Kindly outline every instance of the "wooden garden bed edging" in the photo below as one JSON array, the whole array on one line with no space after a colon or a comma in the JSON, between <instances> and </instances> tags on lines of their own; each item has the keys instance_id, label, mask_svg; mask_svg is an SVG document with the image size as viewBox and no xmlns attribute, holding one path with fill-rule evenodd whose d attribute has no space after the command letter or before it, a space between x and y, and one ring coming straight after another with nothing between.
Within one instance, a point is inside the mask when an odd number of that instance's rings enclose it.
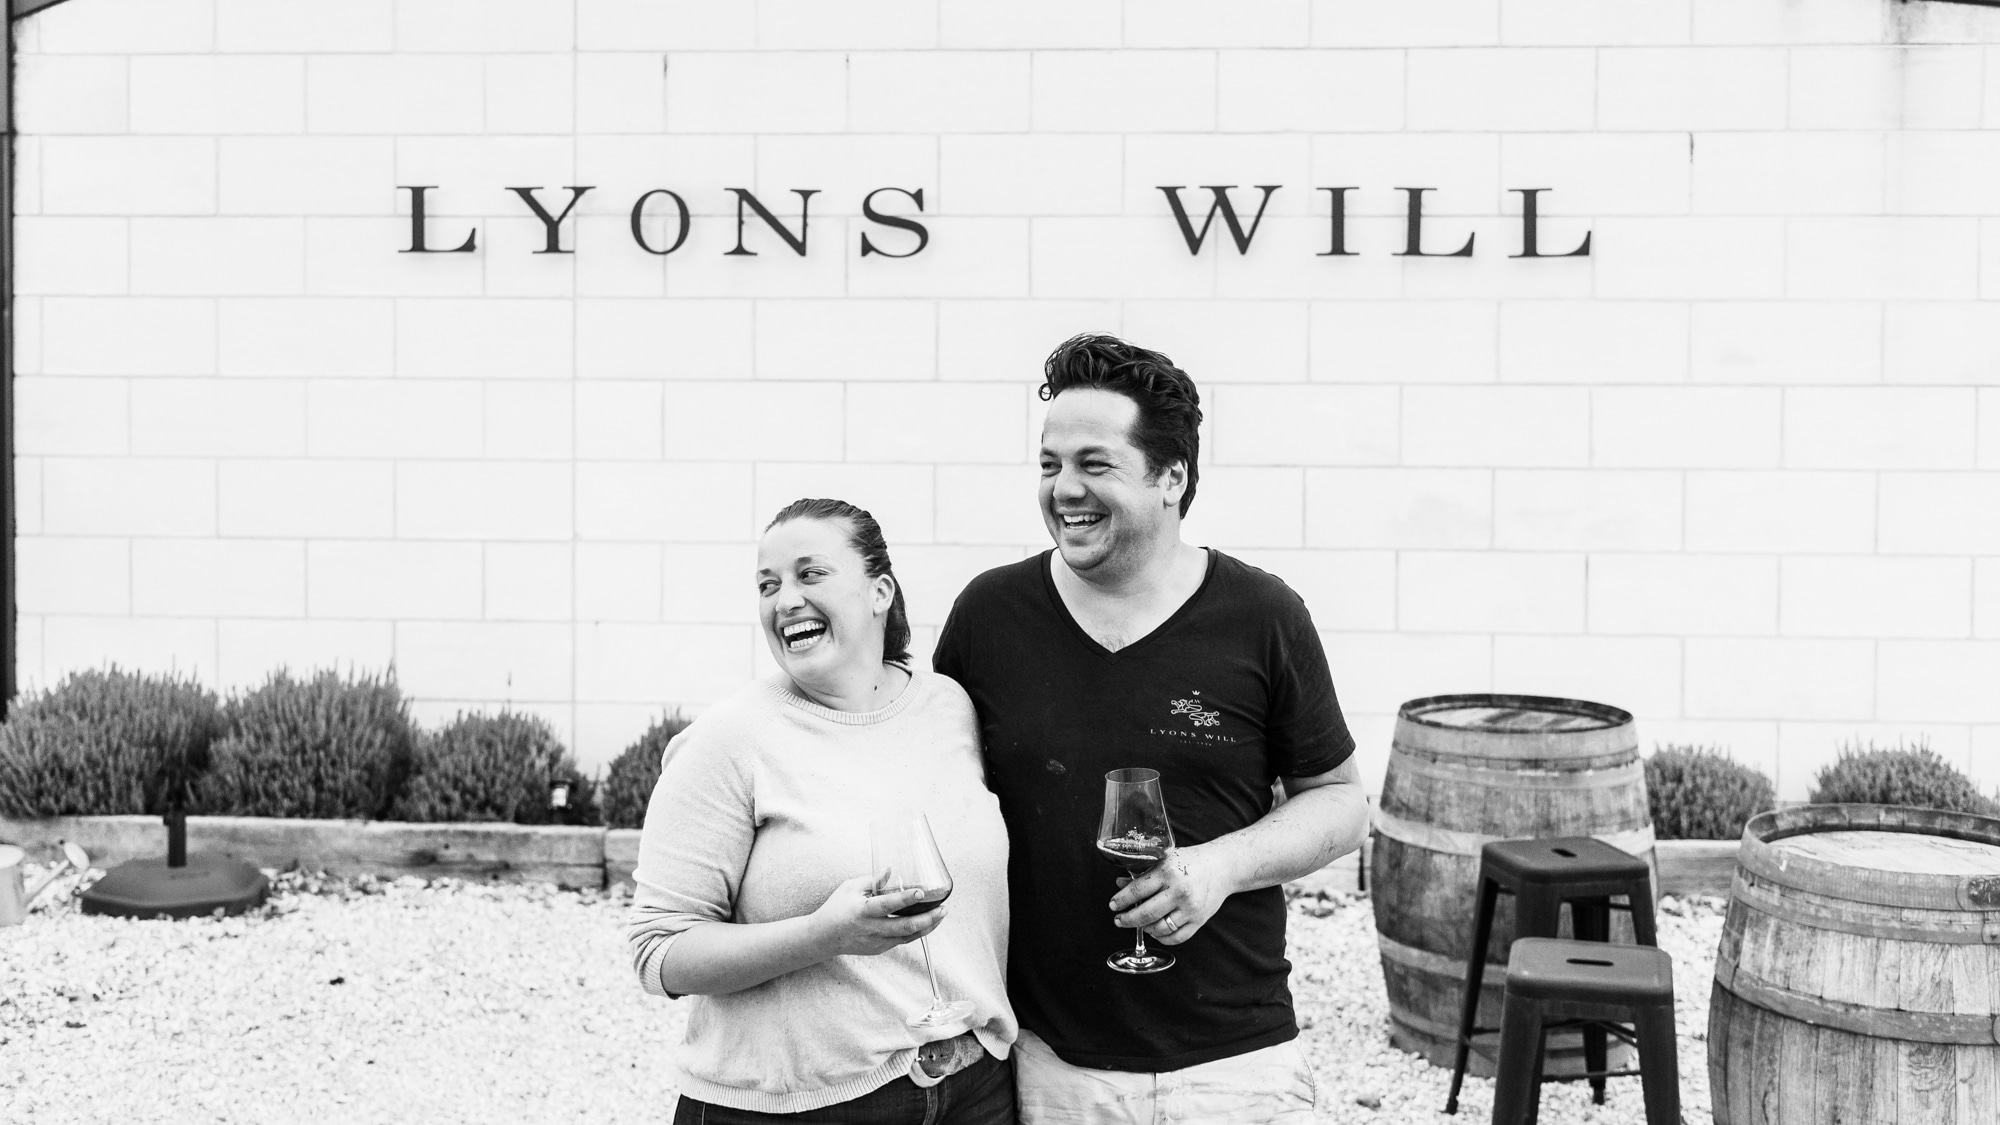
<instances>
[{"instance_id":1,"label":"wooden garden bed edging","mask_svg":"<svg viewBox=\"0 0 2000 1125\"><path fill-rule=\"evenodd\" d=\"M605 883L607 887L630 882L637 862L641 833L640 829L607 829L603 847L604 853Z\"/></svg>"},{"instance_id":2,"label":"wooden garden bed edging","mask_svg":"<svg viewBox=\"0 0 2000 1125\"><path fill-rule=\"evenodd\" d=\"M439 824L381 821L192 816L188 818L189 849L225 855L268 868L307 867L343 875L453 877L518 883L545 882L568 887L607 887L630 881L637 859L640 830L591 827L541 827L494 823ZM0 842L22 845L37 862L54 861L61 839L84 846L96 866L107 868L131 859L165 855L167 830L159 816L130 815L19 819L0 817ZM1662 894L1728 896L1739 841L1660 840L1655 844ZM1362 852L1355 852L1292 884L1306 891L1355 891Z\"/></svg>"},{"instance_id":3,"label":"wooden garden bed edging","mask_svg":"<svg viewBox=\"0 0 2000 1125\"><path fill-rule=\"evenodd\" d=\"M1726 898L1730 895L1740 840L1657 840L1655 846L1662 894L1711 896Z\"/></svg>"},{"instance_id":4,"label":"wooden garden bed edging","mask_svg":"<svg viewBox=\"0 0 2000 1125\"><path fill-rule=\"evenodd\" d=\"M543 882L570 887L605 887L605 829L600 827L542 827L495 823L440 824L380 821L191 816L187 818L189 851L224 855L267 868L306 867L343 875L451 877L518 883ZM130 815L16 819L0 817L0 841L20 844L38 861L56 858L58 842L66 839L83 846L96 866L107 868L132 859L165 856L168 835L161 817Z\"/></svg>"}]
</instances>

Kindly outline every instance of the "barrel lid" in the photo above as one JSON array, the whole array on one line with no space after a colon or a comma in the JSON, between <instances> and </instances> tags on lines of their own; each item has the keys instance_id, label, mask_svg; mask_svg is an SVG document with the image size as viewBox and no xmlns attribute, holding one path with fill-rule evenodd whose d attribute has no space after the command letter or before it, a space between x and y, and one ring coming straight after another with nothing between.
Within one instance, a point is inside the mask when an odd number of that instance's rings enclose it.
<instances>
[{"instance_id":1,"label":"barrel lid","mask_svg":"<svg viewBox=\"0 0 2000 1125\"><path fill-rule=\"evenodd\" d=\"M1442 729L1508 734L1573 733L1606 729L1633 722L1631 714L1617 707L1569 698L1487 693L1431 696L1412 700L1402 705L1400 716L1412 722Z\"/></svg>"},{"instance_id":2,"label":"barrel lid","mask_svg":"<svg viewBox=\"0 0 2000 1125\"><path fill-rule=\"evenodd\" d=\"M1747 823L1737 861L1743 870L1762 880L1812 894L1885 906L1939 910L2000 911L2000 819L1941 810L1862 804L1803 805L1759 814ZM1884 846L1884 839L1904 838L1898 846Z\"/></svg>"},{"instance_id":3,"label":"barrel lid","mask_svg":"<svg viewBox=\"0 0 2000 1125\"><path fill-rule=\"evenodd\" d=\"M2000 843L1965 840L1931 834L1884 831L1877 829L1842 829L1788 836L1772 842L1773 849L1782 855L1808 857L1886 872L1945 875L2000 875Z\"/></svg>"}]
</instances>

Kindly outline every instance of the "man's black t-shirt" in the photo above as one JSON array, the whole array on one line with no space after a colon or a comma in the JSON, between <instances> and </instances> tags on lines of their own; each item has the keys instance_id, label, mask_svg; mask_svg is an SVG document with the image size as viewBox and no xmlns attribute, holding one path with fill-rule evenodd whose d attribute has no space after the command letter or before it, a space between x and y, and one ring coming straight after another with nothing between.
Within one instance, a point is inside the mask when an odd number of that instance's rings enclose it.
<instances>
[{"instance_id":1,"label":"man's black t-shirt","mask_svg":"<svg viewBox=\"0 0 2000 1125\"><path fill-rule=\"evenodd\" d=\"M1297 1036L1284 951L1285 903L1279 886L1233 895L1201 930L1174 950L1178 964L1164 972L1133 977L1107 968L1106 955L1133 944L1133 931L1114 927L1108 906L1119 872L1094 851L1106 771L1130 766L1158 769L1176 844L1195 845L1247 826L1271 810L1276 777L1318 775L1343 763L1355 746L1337 704L1322 646L1303 601L1277 578L1211 549L1206 577L1194 596L1154 632L1115 653L1102 648L1072 618L1052 583L1049 552L979 575L959 597L935 648L934 667L962 684L976 705L992 784L1009 828L1011 917L1009 992L1020 1020L1072 1065L1124 1071L1168 1071L1253 1051Z\"/></svg>"}]
</instances>

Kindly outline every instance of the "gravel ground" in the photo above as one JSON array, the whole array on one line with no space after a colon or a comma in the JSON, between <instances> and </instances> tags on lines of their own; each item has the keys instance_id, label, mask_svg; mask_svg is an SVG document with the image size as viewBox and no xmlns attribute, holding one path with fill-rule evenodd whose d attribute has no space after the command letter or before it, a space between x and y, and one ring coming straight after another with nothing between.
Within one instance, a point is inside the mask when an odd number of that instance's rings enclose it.
<instances>
[{"instance_id":1,"label":"gravel ground","mask_svg":"<svg viewBox=\"0 0 2000 1125\"><path fill-rule=\"evenodd\" d=\"M623 941L624 895L445 880L337 878L274 873L272 899L258 911L232 918L171 922L83 916L66 894L77 880L67 876L39 901L24 926L0 929L0 1121L60 1125L75 1122L254 1122L258 1125L435 1122L666 1122L674 1097L661 1063L679 1032L682 1007L643 996L631 975ZM1491 1082L1468 1078L1459 1118L1440 1115L1449 1074L1386 1046L1386 1006L1367 899L1318 894L1293 897L1291 943L1303 1039L1320 1075L1323 1117L1331 1122L1483 1122L1490 1117ZM1684 1113L1689 1121L1707 1121L1705 1006L1721 919L1719 902L1666 900L1660 940L1677 961ZM1592 1106L1583 1083L1546 1087L1543 1122L1642 1123L1638 1083L1614 1080L1606 1106Z\"/></svg>"}]
</instances>

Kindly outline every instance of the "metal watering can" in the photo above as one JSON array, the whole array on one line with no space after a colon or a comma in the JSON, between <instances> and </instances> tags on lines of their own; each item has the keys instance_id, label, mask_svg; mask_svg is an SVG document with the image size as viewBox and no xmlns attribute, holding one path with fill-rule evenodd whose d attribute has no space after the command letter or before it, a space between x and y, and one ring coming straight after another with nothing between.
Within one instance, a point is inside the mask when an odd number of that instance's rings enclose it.
<instances>
[{"instance_id":1,"label":"metal watering can","mask_svg":"<svg viewBox=\"0 0 2000 1125\"><path fill-rule=\"evenodd\" d=\"M0 844L0 926L17 925L24 922L30 905L64 870L62 865L45 877L30 891L24 891L23 864L27 856L23 849L14 845ZM82 848L73 842L65 841L61 845L66 864L81 873L89 870L89 858Z\"/></svg>"}]
</instances>

